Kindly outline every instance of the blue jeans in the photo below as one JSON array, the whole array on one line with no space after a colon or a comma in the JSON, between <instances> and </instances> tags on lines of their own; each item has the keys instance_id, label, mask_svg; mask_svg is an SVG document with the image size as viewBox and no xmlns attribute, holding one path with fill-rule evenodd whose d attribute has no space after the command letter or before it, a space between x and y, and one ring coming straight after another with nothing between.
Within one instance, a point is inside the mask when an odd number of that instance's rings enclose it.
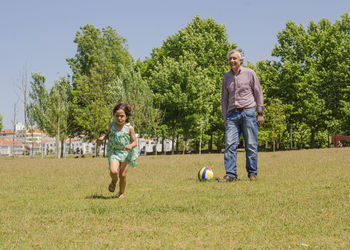
<instances>
[{"instance_id":1,"label":"blue jeans","mask_svg":"<svg viewBox=\"0 0 350 250\"><path fill-rule=\"evenodd\" d=\"M226 171L226 175L231 176L229 177L237 178L237 149L241 133L243 133L243 137L245 142L246 160L246 169L248 173L248 178L252 173L257 174L258 150L258 124L256 115L255 108L251 108L238 112L233 111L228 114L226 119L225 138L225 145L224 160Z\"/></svg>"}]
</instances>

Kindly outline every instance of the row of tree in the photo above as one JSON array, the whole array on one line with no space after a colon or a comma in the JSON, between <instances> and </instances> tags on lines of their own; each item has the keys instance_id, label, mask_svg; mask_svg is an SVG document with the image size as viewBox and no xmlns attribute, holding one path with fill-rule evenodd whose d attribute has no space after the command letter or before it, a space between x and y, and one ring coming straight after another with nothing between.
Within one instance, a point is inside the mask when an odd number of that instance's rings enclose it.
<instances>
[{"instance_id":1,"label":"row of tree","mask_svg":"<svg viewBox=\"0 0 350 250\"><path fill-rule=\"evenodd\" d=\"M28 123L37 125L60 141L68 137L83 136L88 140L95 139L106 131L112 116L111 111L117 100L133 104L135 108L132 121L138 134L162 138L171 137L178 142L173 151L185 150L190 140L191 147L197 150L221 150L224 145L224 125L221 112L220 99L222 77L229 69L226 58L227 52L238 46L229 42L225 26L217 23L213 18L204 19L196 16L187 26L165 40L160 48L154 48L150 56L143 61L134 61L127 48L126 40L110 27L99 29L91 25L83 26L76 34L77 53L67 60L73 75L60 78L48 92L45 83L45 76L33 72L29 90ZM336 133L349 133L350 126L350 17L346 14L333 24L326 19L310 23L307 29L290 21L286 24L286 28L277 35L278 42L271 54L276 57L276 61L259 61L254 65L250 63L246 65L257 72L264 92L266 108L265 113L266 124L259 130L259 145L268 148L286 148L323 147L328 145L330 135Z\"/></svg>"}]
</instances>

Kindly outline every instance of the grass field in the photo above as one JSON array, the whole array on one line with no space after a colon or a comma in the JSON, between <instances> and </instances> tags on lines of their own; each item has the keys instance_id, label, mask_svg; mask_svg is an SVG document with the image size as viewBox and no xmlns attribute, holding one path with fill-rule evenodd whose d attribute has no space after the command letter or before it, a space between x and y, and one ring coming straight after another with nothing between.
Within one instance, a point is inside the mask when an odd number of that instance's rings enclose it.
<instances>
[{"instance_id":1,"label":"grass field","mask_svg":"<svg viewBox=\"0 0 350 250\"><path fill-rule=\"evenodd\" d=\"M259 153L259 171L258 180L254 182L249 181L246 175L244 153L239 153L239 175L240 181L235 183L199 182L196 177L198 169L204 165L212 168L216 177L222 177L225 173L223 163L223 154L159 156L139 157L139 168L128 170L127 199L118 199L108 192L109 177L106 159L8 159L0 158L0 249L25 249L32 248L55 249L98 249L113 248L136 249L154 248L169 249L196 249L269 248L280 249L293 248L350 249L350 148L330 149L293 151L270 153Z\"/></svg>"}]
</instances>

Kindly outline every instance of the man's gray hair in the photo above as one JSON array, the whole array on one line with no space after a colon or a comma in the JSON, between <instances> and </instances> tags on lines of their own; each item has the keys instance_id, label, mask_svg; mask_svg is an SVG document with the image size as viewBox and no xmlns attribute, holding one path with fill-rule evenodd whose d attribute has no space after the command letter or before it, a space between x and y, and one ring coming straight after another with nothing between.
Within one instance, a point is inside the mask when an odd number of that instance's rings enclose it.
<instances>
[{"instance_id":1,"label":"man's gray hair","mask_svg":"<svg viewBox=\"0 0 350 250\"><path fill-rule=\"evenodd\" d=\"M230 50L227 55L227 59L229 60L231 54L235 53L239 53L240 57L242 60L241 64L243 64L244 59L245 57L244 53L242 49L232 49L234 50Z\"/></svg>"}]
</instances>

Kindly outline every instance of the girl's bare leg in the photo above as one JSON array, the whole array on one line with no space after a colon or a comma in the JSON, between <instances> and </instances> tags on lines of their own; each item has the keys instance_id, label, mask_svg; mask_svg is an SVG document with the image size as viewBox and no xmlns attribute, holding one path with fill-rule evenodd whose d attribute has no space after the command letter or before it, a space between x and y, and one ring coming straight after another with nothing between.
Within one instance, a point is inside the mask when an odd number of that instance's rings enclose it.
<instances>
[{"instance_id":1,"label":"girl's bare leg","mask_svg":"<svg viewBox=\"0 0 350 250\"><path fill-rule=\"evenodd\" d=\"M109 186L109 190L110 192L114 192L116 183L117 183L118 179L120 163L117 161L115 160L110 162L110 175L112 179L112 181L110 185Z\"/></svg>"},{"instance_id":2,"label":"girl's bare leg","mask_svg":"<svg viewBox=\"0 0 350 250\"><path fill-rule=\"evenodd\" d=\"M123 198L127 197L125 195L126 179L126 176L128 168L128 162L121 162L120 164L119 179L120 177L119 188L119 198Z\"/></svg>"}]
</instances>

